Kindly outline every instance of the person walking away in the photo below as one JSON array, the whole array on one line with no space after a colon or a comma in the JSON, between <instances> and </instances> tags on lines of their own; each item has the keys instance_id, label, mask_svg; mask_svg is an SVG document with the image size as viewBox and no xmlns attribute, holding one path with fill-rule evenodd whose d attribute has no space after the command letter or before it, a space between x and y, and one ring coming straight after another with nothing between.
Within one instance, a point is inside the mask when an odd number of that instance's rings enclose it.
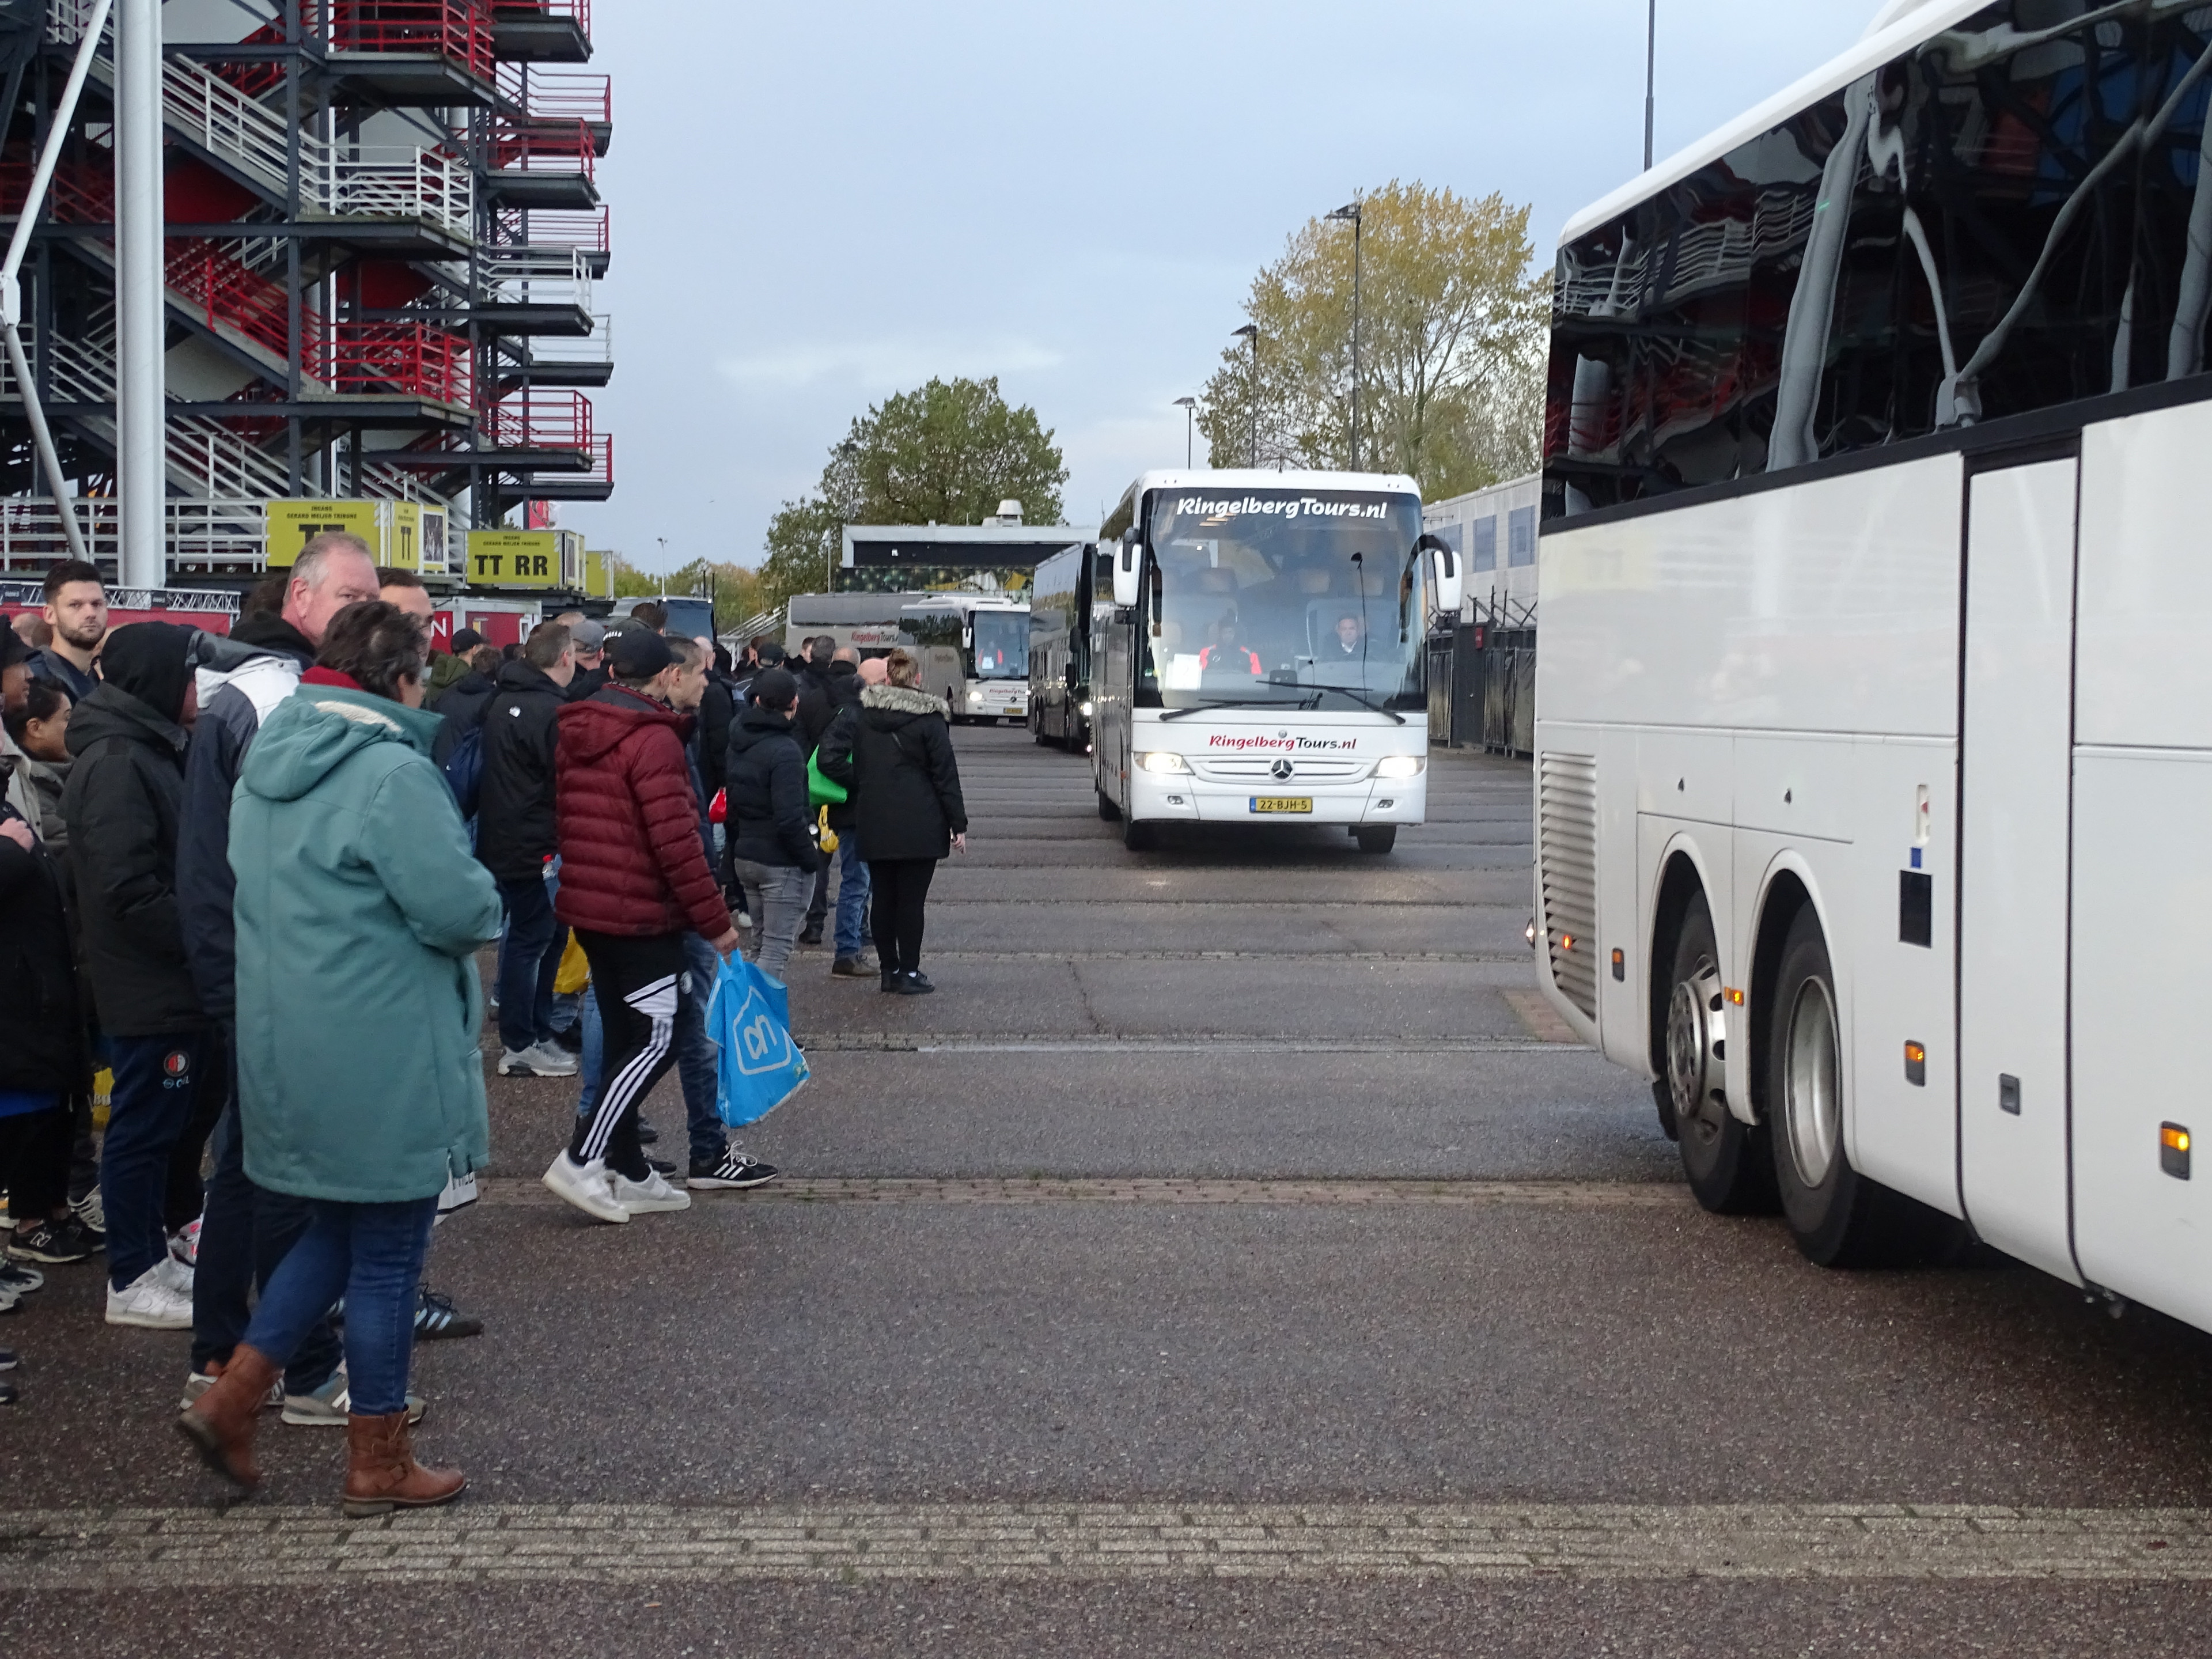
<instances>
[{"instance_id":1,"label":"person walking away","mask_svg":"<svg viewBox=\"0 0 2212 1659\"><path fill-rule=\"evenodd\" d=\"M587 700L605 686L609 678L605 650L607 630L603 623L587 618L572 624L572 641L575 654L576 672L567 690L568 702L577 702Z\"/></svg>"},{"instance_id":2,"label":"person walking away","mask_svg":"<svg viewBox=\"0 0 2212 1659\"><path fill-rule=\"evenodd\" d=\"M780 979L785 975L820 858L811 834L805 759L794 727L801 693L793 677L782 669L769 669L756 678L752 700L733 726L727 761L727 814L733 868L744 888L747 914L754 918L758 937L752 957L763 971Z\"/></svg>"},{"instance_id":3,"label":"person walking away","mask_svg":"<svg viewBox=\"0 0 2212 1659\"><path fill-rule=\"evenodd\" d=\"M854 797L856 836L869 867L881 990L907 994L926 994L936 988L919 969L926 901L937 864L951 850L966 851L967 819L945 701L918 689L919 665L902 649L885 659L887 684L864 689L849 754L825 754L818 763L824 775L846 786Z\"/></svg>"},{"instance_id":4,"label":"person walking away","mask_svg":"<svg viewBox=\"0 0 2212 1659\"><path fill-rule=\"evenodd\" d=\"M95 684L94 657L108 631L108 601L103 579L95 565L83 561L64 561L51 568L44 577L42 619L52 631L52 642L38 652L31 667L33 677L46 679L64 689L76 703L88 698Z\"/></svg>"},{"instance_id":5,"label":"person walking away","mask_svg":"<svg viewBox=\"0 0 2212 1659\"><path fill-rule=\"evenodd\" d=\"M430 672L426 682L424 706L434 711L445 691L463 678L472 670L471 654L484 642L479 631L465 627L453 630L449 653L432 655Z\"/></svg>"},{"instance_id":6,"label":"person walking away","mask_svg":"<svg viewBox=\"0 0 2212 1659\"><path fill-rule=\"evenodd\" d=\"M806 658L798 675L799 685L799 702L795 729L800 741L802 758L812 756L837 710L832 687L836 642L826 635L809 641ZM830 870L828 860L821 860L816 873L799 943L811 945L822 943L827 917Z\"/></svg>"},{"instance_id":7,"label":"person walking away","mask_svg":"<svg viewBox=\"0 0 2212 1659\"><path fill-rule=\"evenodd\" d=\"M502 1053L497 1066L501 1075L574 1076L577 1063L554 1039L554 990L568 930L556 921L545 868L556 852L555 771L557 716L575 669L570 631L556 622L535 628L520 658L501 666L496 690L483 716L483 765L478 805L477 855L496 879L507 913L501 949L497 999Z\"/></svg>"},{"instance_id":8,"label":"person walking away","mask_svg":"<svg viewBox=\"0 0 2212 1659\"><path fill-rule=\"evenodd\" d=\"M103 680L72 713L66 742L74 760L62 803L70 828L69 855L86 960L100 1027L109 1041L112 1080L109 1122L101 1153L100 1185L110 1261L106 1322L160 1329L189 1328L192 1271L170 1258L163 1222L171 1158L192 1126L221 1103L224 1064L220 1036L201 1005L185 951L175 881L187 731L197 717L197 695L189 663L192 630L164 623L141 623L113 630L102 653Z\"/></svg>"},{"instance_id":9,"label":"person walking away","mask_svg":"<svg viewBox=\"0 0 2212 1659\"><path fill-rule=\"evenodd\" d=\"M277 1376L336 1300L344 1297L349 1442L343 1512L354 1517L448 1501L466 1484L458 1471L422 1468L412 1458L407 1392L420 1274L441 1190L489 1162L489 1129L478 1042L483 1008L473 952L496 935L502 915L496 883L473 856L452 793L430 755L440 721L420 709L427 647L413 619L374 599L341 611L296 691L266 718L244 763L231 826L230 858L237 879L235 980L240 1127L246 1175L257 1187L306 1201L309 1225L276 1270L229 1364L178 1420L209 1466L243 1487L258 1484L252 1448L255 1416Z\"/></svg>"},{"instance_id":10,"label":"person walking away","mask_svg":"<svg viewBox=\"0 0 2212 1659\"><path fill-rule=\"evenodd\" d=\"M611 683L586 701L561 709L556 763L556 834L562 871L556 916L575 930L587 957L605 1039L605 1085L590 1118L579 1118L568 1148L556 1154L543 1178L549 1189L597 1219L622 1224L635 1211L686 1208L690 1200L648 1165L635 1131L639 1106L672 1065L676 1016L684 999L707 993L693 981L680 936L688 925L726 958L739 941L699 837L696 805L683 749L687 721L667 706L681 668L661 635L633 627L610 641Z\"/></svg>"},{"instance_id":11,"label":"person walking away","mask_svg":"<svg viewBox=\"0 0 2212 1659\"><path fill-rule=\"evenodd\" d=\"M718 959L713 947L695 931L686 930L681 936L696 994L678 1005L674 1036L676 1066L687 1115L689 1168L684 1185L696 1190L744 1189L763 1185L776 1177L779 1170L734 1149L719 1115L718 1051L706 1024L707 995L718 974ZM671 707L681 714L702 708L710 682L704 650L694 641L669 636L668 641L681 670L671 690ZM702 722L685 741L702 842L712 862L713 848L707 812L708 795L701 763L708 737Z\"/></svg>"},{"instance_id":12,"label":"person walking away","mask_svg":"<svg viewBox=\"0 0 2212 1659\"><path fill-rule=\"evenodd\" d=\"M866 916L870 891L868 866L860 854L855 828L857 810L850 796L842 803L832 803L827 809L827 824L839 837L836 854L837 882L832 975L864 978L872 969L865 957ZM842 647L834 653L830 688L836 714L817 743L817 751L850 755L863 691L871 680L866 671L872 671L874 683L882 683L883 671L879 659L860 665L853 647Z\"/></svg>"},{"instance_id":13,"label":"person walking away","mask_svg":"<svg viewBox=\"0 0 2212 1659\"><path fill-rule=\"evenodd\" d=\"M258 1188L245 1176L235 1077L234 876L229 857L232 805L237 781L263 721L294 694L337 613L377 597L385 585L365 540L349 532L325 531L310 538L284 577L276 610L244 616L230 641L256 653L231 668L200 670L198 681L202 711L187 761L178 862L179 897L188 957L204 1007L222 1024L231 1065L228 1102L216 1127L193 1287L193 1342L182 1403L189 1404L219 1376L249 1324L251 1294L261 1291L308 1224L305 1200ZM282 1401L287 1422L332 1427L344 1423L340 1346L335 1327L325 1319L303 1340L285 1375Z\"/></svg>"},{"instance_id":14,"label":"person walking away","mask_svg":"<svg viewBox=\"0 0 2212 1659\"><path fill-rule=\"evenodd\" d=\"M467 653L465 672L439 693L435 702L428 705L458 730L474 726L496 689L495 677L505 659L499 647L480 641Z\"/></svg>"}]
</instances>

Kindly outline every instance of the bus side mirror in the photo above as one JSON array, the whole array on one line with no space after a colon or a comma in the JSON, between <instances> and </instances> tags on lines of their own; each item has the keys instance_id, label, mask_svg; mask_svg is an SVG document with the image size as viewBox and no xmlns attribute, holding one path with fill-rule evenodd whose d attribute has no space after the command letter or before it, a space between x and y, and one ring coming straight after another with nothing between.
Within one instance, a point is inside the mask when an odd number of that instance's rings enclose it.
<instances>
[{"instance_id":1,"label":"bus side mirror","mask_svg":"<svg viewBox=\"0 0 2212 1659\"><path fill-rule=\"evenodd\" d=\"M1463 577L1457 554L1441 538L1425 532L1416 544L1416 551L1435 555L1434 591L1436 595L1436 609L1440 615L1456 615L1462 609L1463 599Z\"/></svg>"},{"instance_id":2,"label":"bus side mirror","mask_svg":"<svg viewBox=\"0 0 2212 1659\"><path fill-rule=\"evenodd\" d=\"M1133 530L1125 534L1115 552L1113 568L1113 596L1115 608L1133 607L1139 599L1142 544Z\"/></svg>"}]
</instances>

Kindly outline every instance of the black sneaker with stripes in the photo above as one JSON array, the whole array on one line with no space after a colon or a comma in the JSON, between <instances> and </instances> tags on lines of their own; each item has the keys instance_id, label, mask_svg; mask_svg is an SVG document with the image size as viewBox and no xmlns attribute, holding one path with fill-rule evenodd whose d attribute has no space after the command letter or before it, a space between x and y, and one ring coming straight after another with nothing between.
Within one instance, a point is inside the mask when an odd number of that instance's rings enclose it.
<instances>
[{"instance_id":1,"label":"black sneaker with stripes","mask_svg":"<svg viewBox=\"0 0 2212 1659\"><path fill-rule=\"evenodd\" d=\"M779 1170L726 1146L719 1160L711 1164L692 1163L685 1185L697 1190L743 1189L762 1186L777 1177Z\"/></svg>"}]
</instances>

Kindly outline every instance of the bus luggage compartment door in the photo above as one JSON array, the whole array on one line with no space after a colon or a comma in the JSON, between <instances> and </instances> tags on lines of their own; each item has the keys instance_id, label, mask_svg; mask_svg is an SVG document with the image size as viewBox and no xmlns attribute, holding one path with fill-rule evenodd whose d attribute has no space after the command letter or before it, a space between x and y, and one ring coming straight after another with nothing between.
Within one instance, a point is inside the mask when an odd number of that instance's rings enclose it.
<instances>
[{"instance_id":1,"label":"bus luggage compartment door","mask_svg":"<svg viewBox=\"0 0 2212 1659\"><path fill-rule=\"evenodd\" d=\"M2078 462L2070 458L1982 471L1968 477L1960 744L1959 1096L1961 1197L1969 1219L1988 1243L2057 1276L2079 1281L2071 1251L2069 1198L2066 945L2069 910L2072 672Z\"/></svg>"}]
</instances>

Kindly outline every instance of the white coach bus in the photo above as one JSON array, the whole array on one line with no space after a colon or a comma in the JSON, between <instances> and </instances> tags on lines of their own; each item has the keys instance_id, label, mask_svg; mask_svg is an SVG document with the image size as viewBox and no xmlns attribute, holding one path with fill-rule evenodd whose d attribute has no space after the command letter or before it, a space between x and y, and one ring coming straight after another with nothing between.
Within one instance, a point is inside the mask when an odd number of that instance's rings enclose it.
<instances>
[{"instance_id":1,"label":"white coach bus","mask_svg":"<svg viewBox=\"0 0 2212 1659\"><path fill-rule=\"evenodd\" d=\"M2212 8L2160 2L1900 0L1838 61L1571 221L1558 255L1547 428L1537 718L1539 963L1551 998L1583 1036L1648 1077L1699 1200L1715 1211L1780 1207L1802 1249L1824 1264L1910 1260L1963 1222L1988 1243L2086 1289L2212 1328L2212 1188L2193 1183L2192 1135L2212 1122L2192 1033L2207 1012L2195 966L2212 933L2212 405L2203 339L2212 295Z\"/></svg>"},{"instance_id":2,"label":"white coach bus","mask_svg":"<svg viewBox=\"0 0 2212 1659\"><path fill-rule=\"evenodd\" d=\"M1418 485L1407 476L1304 471L1213 471L1147 472L1135 480L1099 533L1098 550L1111 563L1112 605L1093 604L1093 767L1101 817L1122 823L1127 846L1149 848L1162 823L1215 822L1343 825L1365 853L1389 853L1399 825L1424 821L1427 740L1424 640L1430 615L1461 606L1461 569L1445 544L1423 533Z\"/></svg>"},{"instance_id":3,"label":"white coach bus","mask_svg":"<svg viewBox=\"0 0 2212 1659\"><path fill-rule=\"evenodd\" d=\"M909 647L920 665L921 690L943 695L953 724L1026 720L1029 695L1030 605L1007 594L948 592L931 594L902 606L899 613L902 628L915 643Z\"/></svg>"}]
</instances>

